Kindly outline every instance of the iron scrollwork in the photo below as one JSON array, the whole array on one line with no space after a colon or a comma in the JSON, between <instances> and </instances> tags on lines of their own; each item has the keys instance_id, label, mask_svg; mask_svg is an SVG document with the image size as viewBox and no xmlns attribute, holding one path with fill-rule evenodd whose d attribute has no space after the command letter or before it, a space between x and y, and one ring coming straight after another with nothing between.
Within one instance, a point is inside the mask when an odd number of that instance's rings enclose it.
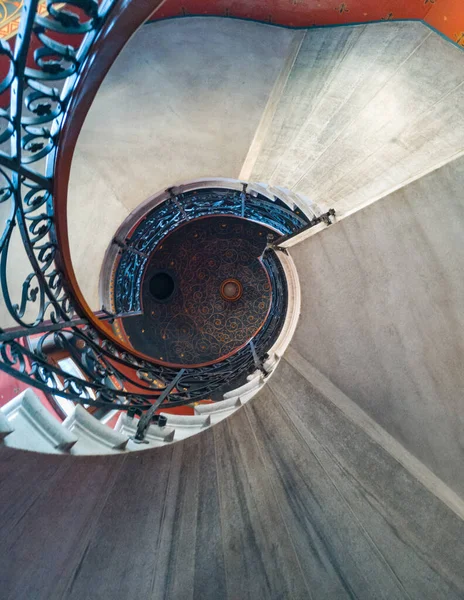
<instances>
[{"instance_id":1,"label":"iron scrollwork","mask_svg":"<svg viewBox=\"0 0 464 600\"><path fill-rule=\"evenodd\" d=\"M60 269L53 190L55 176L55 161L60 141L60 133L73 93L90 50L117 0L68 0L65 5L57 0L47 0L47 15L38 14L39 0L25 0L19 29L13 51L5 41L0 42L0 59L8 64L0 88L0 213L3 218L3 228L0 232L0 282L7 325L17 329L0 329L0 369L20 380L45 392L92 406L142 412L150 410L175 380L175 390L162 399L172 407L211 397L212 393L254 369L254 358L249 346L216 366L182 371L154 364L120 348L93 328L89 321L77 313L75 300ZM137 252L124 252L131 260L124 284L132 295L148 252L158 240L184 219L205 214L235 214L274 226L284 235L306 225L305 219L275 202L271 216L265 199L216 189L212 195L201 192L187 193L166 203L151 216L153 227L137 240L131 240ZM254 341L256 353L262 358L280 331L286 308L285 280L280 265L273 252L268 252L262 259L270 275L273 289L273 304L268 320ZM51 360L47 347L64 349L77 366L80 374L64 370ZM33 348L25 343L25 331L35 338ZM28 264L27 272L22 273L17 265ZM137 307L129 303L128 313ZM21 251L25 260L18 260Z\"/></svg>"},{"instance_id":2,"label":"iron scrollwork","mask_svg":"<svg viewBox=\"0 0 464 600\"><path fill-rule=\"evenodd\" d=\"M149 257L156 247L167 234L188 221L210 215L230 215L242 217L271 227L282 235L294 234L309 225L309 220L305 215L296 213L279 201L272 201L260 194L253 195L231 189L217 188L203 188L174 196L158 205L148 214L124 243L115 276L115 287L117 291L115 306L117 312L126 312L139 311L141 307L140 293L143 274Z\"/></svg>"},{"instance_id":3,"label":"iron scrollwork","mask_svg":"<svg viewBox=\"0 0 464 600\"><path fill-rule=\"evenodd\" d=\"M133 404L147 408L159 395L159 390L136 376L137 370L142 370L158 381L169 382L176 373L154 371L151 364L120 351L100 335L83 318L76 327L76 313L74 299L69 293L57 263L58 249L52 193L56 152L58 147L60 130L74 87L90 48L116 0L71 0L64 5L56 0L48 0L46 17L38 13L39 0L26 0L14 50L3 40L0 45L1 60L8 61L7 73L0 85L0 206L5 217L0 237L0 282L4 306L12 324L18 328L18 335L5 335L0 343L0 368L15 377L43 390L75 401L97 406L115 406L124 409ZM55 366L43 349L47 344L67 350L83 375L79 377ZM31 351L22 340L26 330L31 336L41 331L41 336ZM29 271L18 283L18 263L29 265ZM55 326L55 331L43 331L47 322ZM130 384L135 393L125 391L126 384Z\"/></svg>"}]
</instances>

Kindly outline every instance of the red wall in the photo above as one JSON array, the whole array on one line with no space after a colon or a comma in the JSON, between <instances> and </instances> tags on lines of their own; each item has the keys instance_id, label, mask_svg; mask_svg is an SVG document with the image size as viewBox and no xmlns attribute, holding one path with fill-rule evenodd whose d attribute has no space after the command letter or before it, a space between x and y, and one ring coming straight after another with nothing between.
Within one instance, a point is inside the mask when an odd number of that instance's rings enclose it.
<instances>
[{"instance_id":1,"label":"red wall","mask_svg":"<svg viewBox=\"0 0 464 600\"><path fill-rule=\"evenodd\" d=\"M337 0L168 0L153 14L152 20L191 15L207 15L226 16L250 19L284 25L299 27L345 24L394 19L420 19L431 25L456 43L464 47L464 0L348 0L344 3ZM8 69L8 62L3 55L0 59L0 81ZM0 107L8 104L8 91L0 99ZM66 36L53 34L56 39L66 43ZM4 36L13 34L9 29L3 28L2 32ZM29 65L33 67L31 54L29 55ZM14 44L14 37L9 43Z\"/></svg>"},{"instance_id":2,"label":"red wall","mask_svg":"<svg viewBox=\"0 0 464 600\"><path fill-rule=\"evenodd\" d=\"M430 25L438 30L460 46L464 47L464 0L437 0L427 15L425 20Z\"/></svg>"},{"instance_id":3,"label":"red wall","mask_svg":"<svg viewBox=\"0 0 464 600\"><path fill-rule=\"evenodd\" d=\"M343 2L335 0L181 0L167 0L160 8L152 18L158 19L175 16L192 15L209 15L228 16L253 19L292 26L305 26L343 24L373 21L385 19L424 19L433 2L439 0L347 0Z\"/></svg>"},{"instance_id":4,"label":"red wall","mask_svg":"<svg viewBox=\"0 0 464 600\"><path fill-rule=\"evenodd\" d=\"M464 0L348 0L344 3L337 0L256 0L252 2L248 0L167 0L153 16L154 20L172 17L194 15L209 15L226 16L250 19L297 27L302 27L345 24L397 19L416 19L423 20L460 45L464 47Z\"/></svg>"},{"instance_id":5,"label":"red wall","mask_svg":"<svg viewBox=\"0 0 464 600\"><path fill-rule=\"evenodd\" d=\"M3 406L19 394L31 386L15 378L0 370L0 407ZM45 394L40 390L34 388L34 391L48 411L58 420L62 420L57 413Z\"/></svg>"}]
</instances>

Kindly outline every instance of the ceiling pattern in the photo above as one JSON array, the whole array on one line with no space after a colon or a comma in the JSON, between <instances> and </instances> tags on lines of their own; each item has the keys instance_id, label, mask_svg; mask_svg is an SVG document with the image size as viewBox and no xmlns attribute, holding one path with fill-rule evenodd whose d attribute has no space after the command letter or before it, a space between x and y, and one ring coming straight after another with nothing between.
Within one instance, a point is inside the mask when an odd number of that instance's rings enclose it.
<instances>
[{"instance_id":1,"label":"ceiling pattern","mask_svg":"<svg viewBox=\"0 0 464 600\"><path fill-rule=\"evenodd\" d=\"M143 315L122 319L126 336L134 348L153 358L184 365L206 363L216 361L237 351L257 333L267 318L271 302L271 290L268 276L259 258L266 244L266 235L270 230L261 225L233 217L210 217L197 220L180 227L166 237L151 256L142 283ZM151 296L149 284L152 276L160 271L169 272L177 282L177 289L167 302L159 303ZM220 295L221 282L229 278L237 279L243 285L243 293L240 299L234 302L225 301Z\"/></svg>"}]
</instances>

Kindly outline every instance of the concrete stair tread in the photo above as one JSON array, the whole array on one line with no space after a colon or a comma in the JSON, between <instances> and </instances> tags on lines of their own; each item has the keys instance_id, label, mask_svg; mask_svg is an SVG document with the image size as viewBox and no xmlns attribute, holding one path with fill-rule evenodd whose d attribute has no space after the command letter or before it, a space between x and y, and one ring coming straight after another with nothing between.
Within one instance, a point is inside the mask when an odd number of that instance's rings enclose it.
<instances>
[{"instance_id":1,"label":"concrete stair tread","mask_svg":"<svg viewBox=\"0 0 464 600\"><path fill-rule=\"evenodd\" d=\"M167 413L160 413L168 419L167 424L174 429L174 441L178 441L199 433L211 425L211 417L208 415L179 415Z\"/></svg>"},{"instance_id":2,"label":"concrete stair tread","mask_svg":"<svg viewBox=\"0 0 464 600\"><path fill-rule=\"evenodd\" d=\"M5 438L7 435L11 434L14 430L11 423L8 420L4 413L0 411L0 440Z\"/></svg>"},{"instance_id":3,"label":"concrete stair tread","mask_svg":"<svg viewBox=\"0 0 464 600\"><path fill-rule=\"evenodd\" d=\"M128 440L128 436L112 429L99 421L84 409L81 405L77 405L73 413L63 423L63 427L75 433L78 437L78 441L73 449L73 453L80 454L99 454L112 453L125 450Z\"/></svg>"},{"instance_id":4,"label":"concrete stair tread","mask_svg":"<svg viewBox=\"0 0 464 600\"><path fill-rule=\"evenodd\" d=\"M168 426L164 427L160 427L155 424L151 424L148 429L145 438L150 444L157 445L163 445L174 440L174 429ZM137 430L137 420L129 418L126 413L122 413L119 418L115 428L115 430L128 436L129 437L133 437Z\"/></svg>"},{"instance_id":5,"label":"concrete stair tread","mask_svg":"<svg viewBox=\"0 0 464 600\"><path fill-rule=\"evenodd\" d=\"M2 414L6 417L12 430L3 441L5 445L28 450L47 453L56 453L69 451L77 443L78 439L75 434L63 427L61 423L48 412L32 389L27 389L9 402L1 410Z\"/></svg>"}]
</instances>

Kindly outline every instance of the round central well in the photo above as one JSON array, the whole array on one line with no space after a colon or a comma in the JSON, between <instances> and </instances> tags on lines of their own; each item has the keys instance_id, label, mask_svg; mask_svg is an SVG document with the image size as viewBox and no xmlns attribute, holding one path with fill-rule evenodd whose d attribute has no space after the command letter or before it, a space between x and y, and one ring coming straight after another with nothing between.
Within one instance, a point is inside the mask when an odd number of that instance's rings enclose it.
<instances>
[{"instance_id":1,"label":"round central well","mask_svg":"<svg viewBox=\"0 0 464 600\"><path fill-rule=\"evenodd\" d=\"M168 301L173 294L175 287L175 283L173 277L168 273L164 271L160 271L151 277L149 284L149 291L154 300L158 302L164 302Z\"/></svg>"},{"instance_id":2,"label":"round central well","mask_svg":"<svg viewBox=\"0 0 464 600\"><path fill-rule=\"evenodd\" d=\"M260 259L270 230L266 226L228 215L221 215L191 220L176 228L161 240L150 255L141 283L142 314L124 318L124 332L135 349L156 359L178 365L200 365L220 360L237 352L261 329L267 318L272 301L271 284L266 268Z\"/></svg>"},{"instance_id":3,"label":"round central well","mask_svg":"<svg viewBox=\"0 0 464 600\"><path fill-rule=\"evenodd\" d=\"M234 279L227 279L221 283L220 292L224 300L235 302L235 301L239 300L242 295L243 291L242 285L238 280Z\"/></svg>"}]
</instances>

